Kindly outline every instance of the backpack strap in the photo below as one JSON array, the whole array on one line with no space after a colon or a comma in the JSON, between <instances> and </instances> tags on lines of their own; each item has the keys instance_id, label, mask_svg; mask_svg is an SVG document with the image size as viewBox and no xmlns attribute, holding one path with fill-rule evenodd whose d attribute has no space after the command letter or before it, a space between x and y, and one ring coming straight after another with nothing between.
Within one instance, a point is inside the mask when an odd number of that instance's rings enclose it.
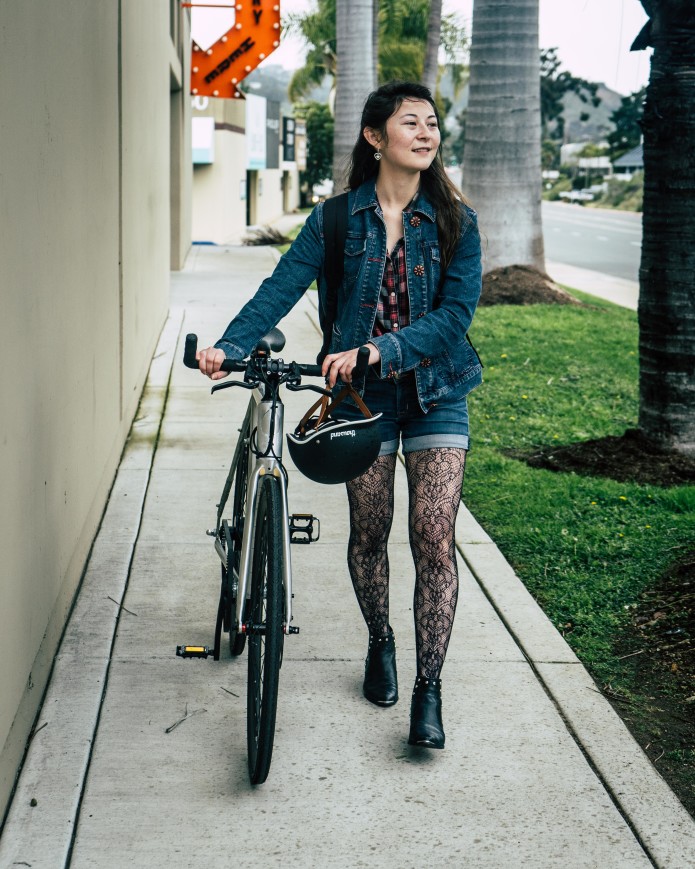
<instances>
[{"instance_id":1,"label":"backpack strap","mask_svg":"<svg viewBox=\"0 0 695 869\"><path fill-rule=\"evenodd\" d=\"M316 362L320 364L328 353L337 311L338 292L343 280L345 242L347 234L348 212L348 193L343 193L325 201L323 209L324 233L324 271L326 279L326 302L323 323L323 344Z\"/></svg>"}]
</instances>

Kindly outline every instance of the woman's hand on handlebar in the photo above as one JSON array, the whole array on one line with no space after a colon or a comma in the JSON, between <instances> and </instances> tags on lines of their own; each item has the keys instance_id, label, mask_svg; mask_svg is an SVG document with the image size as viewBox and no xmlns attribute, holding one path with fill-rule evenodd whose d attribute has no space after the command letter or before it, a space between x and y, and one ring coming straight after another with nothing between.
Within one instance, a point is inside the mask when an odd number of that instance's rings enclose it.
<instances>
[{"instance_id":1,"label":"woman's hand on handlebar","mask_svg":"<svg viewBox=\"0 0 695 869\"><path fill-rule=\"evenodd\" d=\"M213 347L209 347L202 350L197 351L196 356L199 364L199 368L201 372L213 380L218 380L228 376L228 372L220 371L220 367L226 358L224 353L221 349Z\"/></svg>"},{"instance_id":2,"label":"woman's hand on handlebar","mask_svg":"<svg viewBox=\"0 0 695 869\"><path fill-rule=\"evenodd\" d=\"M352 373L357 361L357 355L360 348L355 348L351 350L327 355L324 360L322 366L322 371L328 382L329 387L333 387L339 379L347 383L352 382ZM371 343L364 344L370 350L368 364L372 365L376 363L380 360L380 353L377 347Z\"/></svg>"}]
</instances>

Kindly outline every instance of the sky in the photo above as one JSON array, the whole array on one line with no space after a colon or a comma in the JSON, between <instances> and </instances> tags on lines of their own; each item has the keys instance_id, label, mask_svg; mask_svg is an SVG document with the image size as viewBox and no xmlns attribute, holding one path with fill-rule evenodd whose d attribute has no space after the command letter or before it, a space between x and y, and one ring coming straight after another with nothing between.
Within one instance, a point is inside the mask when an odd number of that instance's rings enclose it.
<instances>
[{"instance_id":1,"label":"sky","mask_svg":"<svg viewBox=\"0 0 695 869\"><path fill-rule=\"evenodd\" d=\"M562 69L593 82L603 82L610 88L624 95L637 91L648 82L650 51L630 52L628 48L648 18L639 0L540 0L540 22L539 43L541 48L557 47ZM289 68L297 68L302 65L303 51L301 42L293 39L283 39L281 46L266 60L266 64L278 63ZM470 35L473 0L444 0L444 13L457 13ZM281 14L294 11L303 12L312 8L312 0L281 0Z\"/></svg>"}]
</instances>

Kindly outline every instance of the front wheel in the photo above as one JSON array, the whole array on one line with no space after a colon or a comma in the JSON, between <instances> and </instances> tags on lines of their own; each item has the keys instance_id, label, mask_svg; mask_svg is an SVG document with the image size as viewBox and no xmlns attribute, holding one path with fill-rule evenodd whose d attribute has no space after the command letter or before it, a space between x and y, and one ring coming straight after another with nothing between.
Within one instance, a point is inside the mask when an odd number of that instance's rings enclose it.
<instances>
[{"instance_id":1,"label":"front wheel","mask_svg":"<svg viewBox=\"0 0 695 869\"><path fill-rule=\"evenodd\" d=\"M260 784L266 780L271 763L275 726L279 676L283 647L284 596L283 581L283 523L282 496L279 481L269 476L262 478L259 494L254 542L250 602L248 610L248 621L252 627L248 637L247 735L249 775L252 784Z\"/></svg>"},{"instance_id":2,"label":"front wheel","mask_svg":"<svg viewBox=\"0 0 695 869\"><path fill-rule=\"evenodd\" d=\"M241 655L245 648L246 638L233 627L236 619L237 597L244 524L248 475L248 457L249 453L248 438L248 427L244 425L240 434L241 444L235 475L231 522L225 530L227 539L227 569L223 569L223 581L226 586L225 628L229 633L229 642L230 654L234 657Z\"/></svg>"}]
</instances>

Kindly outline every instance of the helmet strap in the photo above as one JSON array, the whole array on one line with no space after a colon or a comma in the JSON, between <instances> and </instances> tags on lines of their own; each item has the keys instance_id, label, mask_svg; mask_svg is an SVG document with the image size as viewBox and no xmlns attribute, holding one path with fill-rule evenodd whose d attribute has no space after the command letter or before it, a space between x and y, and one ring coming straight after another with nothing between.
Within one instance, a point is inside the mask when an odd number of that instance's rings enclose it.
<instances>
[{"instance_id":1,"label":"helmet strap","mask_svg":"<svg viewBox=\"0 0 695 869\"><path fill-rule=\"evenodd\" d=\"M357 391L348 383L334 398L324 395L314 403L302 418L296 429L302 436L309 427L315 429L322 425L333 411L348 397L352 399L363 414L367 419L372 418L373 415L364 402ZM311 416L320 408L319 415L314 421Z\"/></svg>"}]
</instances>

